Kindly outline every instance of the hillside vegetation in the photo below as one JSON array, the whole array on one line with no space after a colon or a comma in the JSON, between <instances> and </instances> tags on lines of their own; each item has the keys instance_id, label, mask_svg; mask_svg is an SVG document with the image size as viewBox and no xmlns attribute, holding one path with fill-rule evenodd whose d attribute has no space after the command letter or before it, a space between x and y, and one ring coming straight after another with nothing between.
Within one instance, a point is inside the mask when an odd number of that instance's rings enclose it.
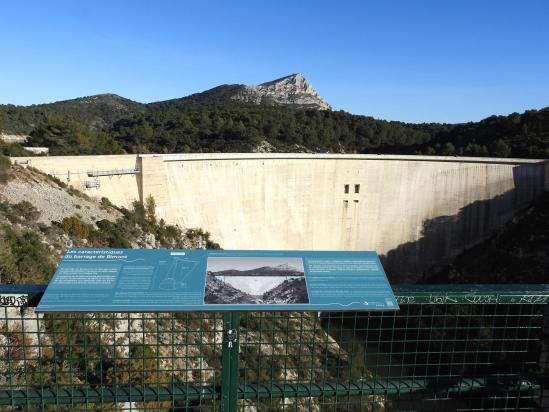
<instances>
[{"instance_id":1,"label":"hillside vegetation","mask_svg":"<svg viewBox=\"0 0 549 412\"><path fill-rule=\"evenodd\" d=\"M339 111L305 109L292 107L245 103L230 99L244 86L238 85L227 85L183 98L148 104L142 104L114 95L100 95L43 105L24 107L0 104L0 130L12 133L25 133L30 135L28 146L48 146L52 155L166 152L246 152L262 150L289 152L377 153L542 158L549 158L549 108L501 116L492 116L479 122L459 124L412 124L395 121L386 121ZM22 149L14 145L8 147L4 145L1 149L4 154L15 154Z\"/></svg>"},{"instance_id":2,"label":"hillside vegetation","mask_svg":"<svg viewBox=\"0 0 549 412\"><path fill-rule=\"evenodd\" d=\"M47 283L52 275L56 266L67 249L71 247L152 248L219 248L218 244L210 240L209 234L199 229L183 229L176 225L171 225L156 217L154 199L150 198L143 204L134 201L131 210L115 207L105 197L99 202L67 186L63 183L36 170L11 166L8 159L0 155L0 283ZM32 198L30 191L45 191L62 199L64 207L57 212L57 220L43 219L43 215L52 216L51 211L46 209L53 207L53 202L33 203L19 198L25 198L25 193L20 193L17 202L13 196L7 195L10 184L19 190L29 190L27 198Z\"/></svg>"}]
</instances>

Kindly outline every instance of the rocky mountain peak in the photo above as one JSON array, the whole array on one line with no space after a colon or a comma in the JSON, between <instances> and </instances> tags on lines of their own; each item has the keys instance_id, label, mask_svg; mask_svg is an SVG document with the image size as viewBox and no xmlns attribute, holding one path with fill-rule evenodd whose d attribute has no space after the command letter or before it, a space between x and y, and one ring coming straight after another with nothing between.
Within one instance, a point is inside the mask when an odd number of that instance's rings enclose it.
<instances>
[{"instance_id":1,"label":"rocky mountain peak","mask_svg":"<svg viewBox=\"0 0 549 412\"><path fill-rule=\"evenodd\" d=\"M294 73L294 74L254 86L246 86L239 92L232 96L232 100L248 103L266 105L279 105L322 110L331 110L330 106L316 91L307 79L300 73Z\"/></svg>"},{"instance_id":2,"label":"rocky mountain peak","mask_svg":"<svg viewBox=\"0 0 549 412\"><path fill-rule=\"evenodd\" d=\"M297 73L287 76L271 81L260 84L255 88L262 89L272 89L279 90L287 92L296 93L307 93L319 96L318 95L312 86L307 80L301 73Z\"/></svg>"}]
</instances>

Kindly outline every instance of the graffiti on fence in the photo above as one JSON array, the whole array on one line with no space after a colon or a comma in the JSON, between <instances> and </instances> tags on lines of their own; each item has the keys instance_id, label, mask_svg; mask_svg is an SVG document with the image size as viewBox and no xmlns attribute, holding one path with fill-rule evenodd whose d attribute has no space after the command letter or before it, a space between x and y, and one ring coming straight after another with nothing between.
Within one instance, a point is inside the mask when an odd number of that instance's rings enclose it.
<instances>
[{"instance_id":1,"label":"graffiti on fence","mask_svg":"<svg viewBox=\"0 0 549 412\"><path fill-rule=\"evenodd\" d=\"M524 295L526 296L514 297L510 300L517 303L537 304L540 304L549 303L549 296L545 295Z\"/></svg>"},{"instance_id":2,"label":"graffiti on fence","mask_svg":"<svg viewBox=\"0 0 549 412\"><path fill-rule=\"evenodd\" d=\"M0 295L0 306L18 307L25 306L28 304L28 296L24 295Z\"/></svg>"},{"instance_id":3,"label":"graffiti on fence","mask_svg":"<svg viewBox=\"0 0 549 412\"><path fill-rule=\"evenodd\" d=\"M433 304L437 305L454 304L549 304L549 294L522 294L518 293L510 294L486 293L482 294L476 293L468 293L452 294L438 293L418 295L397 295L396 297L398 304Z\"/></svg>"},{"instance_id":4,"label":"graffiti on fence","mask_svg":"<svg viewBox=\"0 0 549 412\"><path fill-rule=\"evenodd\" d=\"M402 296L396 296L397 302L399 305L402 304L411 304L416 303L415 300L415 296L409 296L403 295L405 296L400 295Z\"/></svg>"}]
</instances>

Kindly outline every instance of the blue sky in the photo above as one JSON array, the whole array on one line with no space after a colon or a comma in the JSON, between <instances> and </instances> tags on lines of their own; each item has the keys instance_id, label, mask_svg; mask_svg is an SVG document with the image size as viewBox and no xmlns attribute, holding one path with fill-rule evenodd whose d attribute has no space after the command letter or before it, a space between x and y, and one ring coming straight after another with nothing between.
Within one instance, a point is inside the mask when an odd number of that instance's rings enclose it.
<instances>
[{"instance_id":1,"label":"blue sky","mask_svg":"<svg viewBox=\"0 0 549 412\"><path fill-rule=\"evenodd\" d=\"M2 1L0 8L0 102L26 105L110 92L142 102L147 102L179 97L227 83L256 84L296 72L302 72L325 99L336 109L388 119L415 122L460 122L480 119L493 114L505 114L549 106L549 2L545 0L497 1L440 0L436 1L225 1L22 1Z\"/></svg>"}]
</instances>

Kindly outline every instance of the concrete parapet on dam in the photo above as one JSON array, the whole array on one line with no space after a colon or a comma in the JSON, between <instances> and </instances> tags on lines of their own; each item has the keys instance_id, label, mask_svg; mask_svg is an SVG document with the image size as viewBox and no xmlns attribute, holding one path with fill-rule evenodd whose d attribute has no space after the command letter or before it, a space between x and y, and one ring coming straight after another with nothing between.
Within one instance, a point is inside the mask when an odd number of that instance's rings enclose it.
<instances>
[{"instance_id":1,"label":"concrete parapet on dam","mask_svg":"<svg viewBox=\"0 0 549 412\"><path fill-rule=\"evenodd\" d=\"M129 207L133 201L153 196L156 202L158 216L184 227L200 227L208 231L225 248L256 249L374 250L383 255L389 272L404 277L417 274L434 263L439 262L482 240L494 229L500 226L549 187L549 164L544 160L368 155L292 154L168 154L158 155L70 156L11 158L15 162L29 165L58 178L91 196L106 197L116 205Z\"/></svg>"}]
</instances>

